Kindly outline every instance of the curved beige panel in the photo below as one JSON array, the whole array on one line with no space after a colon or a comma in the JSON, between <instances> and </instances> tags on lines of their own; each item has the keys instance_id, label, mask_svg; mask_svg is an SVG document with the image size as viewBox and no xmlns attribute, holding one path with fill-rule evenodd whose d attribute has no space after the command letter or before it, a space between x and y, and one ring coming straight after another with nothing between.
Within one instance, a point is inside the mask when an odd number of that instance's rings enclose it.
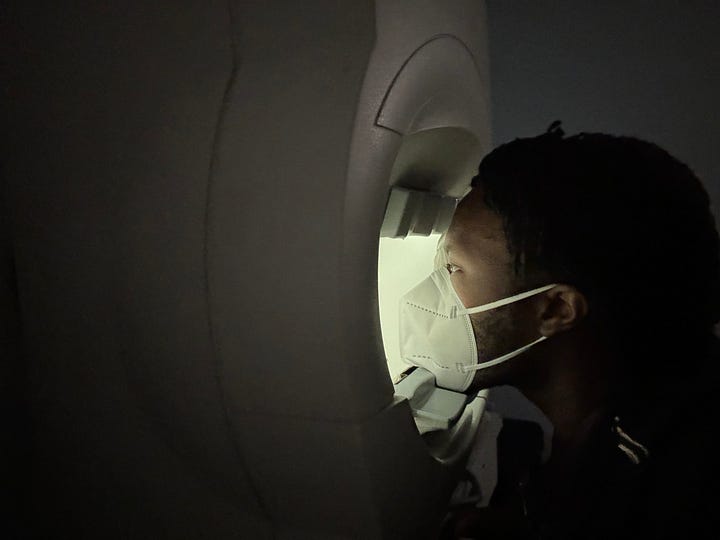
<instances>
[{"instance_id":1,"label":"curved beige panel","mask_svg":"<svg viewBox=\"0 0 720 540\"><path fill-rule=\"evenodd\" d=\"M19 343L5 355L27 365L27 397L33 433L27 472L27 516L44 516L31 525L36 537L108 538L420 538L433 535L462 464L467 445L465 435L432 452L417 432L407 401L394 396L383 352L377 305L378 240L391 185L428 190L453 198L467 186L469 163L477 162L488 141L483 4L475 0L366 0L347 2L332 0L210 0L145 2L42 4L11 0L9 37L20 53L8 61L8 127L3 144L3 215L0 241L1 289L18 307L1 311ZM455 432L470 433L479 411L470 410ZM423 212L417 230L429 230L432 212Z\"/></svg>"},{"instance_id":2,"label":"curved beige panel","mask_svg":"<svg viewBox=\"0 0 720 540\"><path fill-rule=\"evenodd\" d=\"M486 148L489 142L487 127L489 123L488 82L482 78L475 60L463 42L454 36L444 35L432 39L417 49L402 67L385 97L376 121L377 125L387 128L404 135L431 129L447 127L463 128L472 133L484 135L481 143Z\"/></svg>"}]
</instances>

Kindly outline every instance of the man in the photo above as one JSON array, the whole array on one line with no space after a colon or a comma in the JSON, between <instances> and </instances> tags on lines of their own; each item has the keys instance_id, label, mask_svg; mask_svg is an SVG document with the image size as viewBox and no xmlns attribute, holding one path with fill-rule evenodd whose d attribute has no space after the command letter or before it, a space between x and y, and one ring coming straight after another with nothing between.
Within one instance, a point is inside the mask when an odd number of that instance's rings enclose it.
<instances>
[{"instance_id":1,"label":"man","mask_svg":"<svg viewBox=\"0 0 720 540\"><path fill-rule=\"evenodd\" d=\"M686 538L717 526L717 442L720 353L712 330L720 317L720 248L707 194L691 170L654 144L631 138L585 133L566 138L557 121L541 136L505 143L483 159L468 195L460 203L445 239L446 268L435 278L439 289L447 278L471 324L475 340L472 366L455 361L459 371L473 376L456 387L467 392L500 385L514 385L543 411L555 428L550 459L542 465L533 455L522 457L522 438L508 431L499 439L500 482L488 509L460 509L448 523L447 538ZM438 376L453 370L449 363Z\"/></svg>"}]
</instances>

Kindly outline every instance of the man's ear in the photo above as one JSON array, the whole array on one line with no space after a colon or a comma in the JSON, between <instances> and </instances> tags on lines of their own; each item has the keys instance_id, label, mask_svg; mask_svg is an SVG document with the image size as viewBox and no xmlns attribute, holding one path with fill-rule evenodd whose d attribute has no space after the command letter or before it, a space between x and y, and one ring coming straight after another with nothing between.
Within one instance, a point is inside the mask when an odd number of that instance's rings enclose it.
<instances>
[{"instance_id":1,"label":"man's ear","mask_svg":"<svg viewBox=\"0 0 720 540\"><path fill-rule=\"evenodd\" d=\"M573 286L560 284L546 292L539 295L537 306L540 324L539 328L541 335L548 337L575 327L585 318L588 312L588 303L584 295Z\"/></svg>"}]
</instances>

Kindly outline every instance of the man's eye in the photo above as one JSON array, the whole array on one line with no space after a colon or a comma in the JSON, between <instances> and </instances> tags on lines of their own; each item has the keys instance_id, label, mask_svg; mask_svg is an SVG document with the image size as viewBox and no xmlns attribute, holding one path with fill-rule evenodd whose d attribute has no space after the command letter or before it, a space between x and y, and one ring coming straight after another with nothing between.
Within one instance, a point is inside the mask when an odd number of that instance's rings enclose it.
<instances>
[{"instance_id":1,"label":"man's eye","mask_svg":"<svg viewBox=\"0 0 720 540\"><path fill-rule=\"evenodd\" d=\"M447 263L445 266L445 267L449 274L452 274L460 269L457 265L451 263Z\"/></svg>"}]
</instances>

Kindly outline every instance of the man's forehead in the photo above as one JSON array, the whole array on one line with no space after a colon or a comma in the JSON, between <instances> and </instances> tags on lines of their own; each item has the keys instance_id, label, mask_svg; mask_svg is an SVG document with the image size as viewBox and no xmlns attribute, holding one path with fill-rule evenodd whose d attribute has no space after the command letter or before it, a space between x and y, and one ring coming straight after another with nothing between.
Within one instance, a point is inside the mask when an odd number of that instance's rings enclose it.
<instances>
[{"instance_id":1,"label":"man's forehead","mask_svg":"<svg viewBox=\"0 0 720 540\"><path fill-rule=\"evenodd\" d=\"M460 202L453 218L452 223L448 231L445 244L447 249L451 249L455 245L461 245L466 248L478 243L495 242L506 243L501 219L498 214L491 210L485 205L481 191L476 187Z\"/></svg>"}]
</instances>

